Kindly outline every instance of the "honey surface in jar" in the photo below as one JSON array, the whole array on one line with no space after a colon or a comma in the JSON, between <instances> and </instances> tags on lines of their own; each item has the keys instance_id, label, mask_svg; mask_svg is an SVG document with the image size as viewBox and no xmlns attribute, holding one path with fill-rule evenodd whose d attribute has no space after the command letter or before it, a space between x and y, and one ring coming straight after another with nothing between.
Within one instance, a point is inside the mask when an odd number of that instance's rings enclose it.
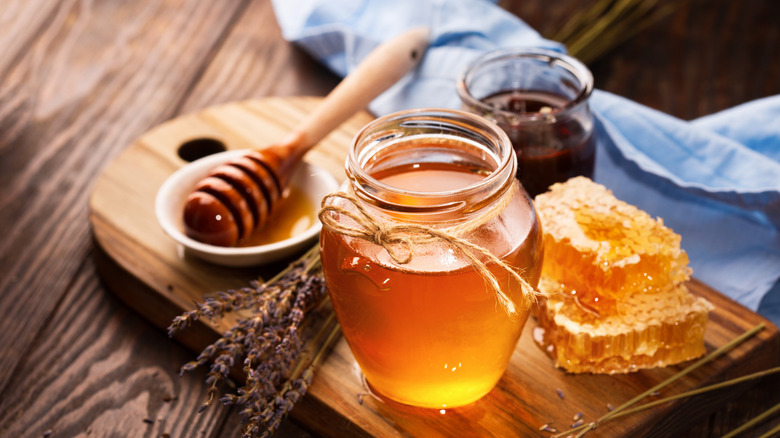
<instances>
[{"instance_id":1,"label":"honey surface in jar","mask_svg":"<svg viewBox=\"0 0 780 438\"><path fill-rule=\"evenodd\" d=\"M488 265L504 290L517 305L518 314L510 317L499 303L483 277L454 249L442 243L415 245L413 261L401 266L392 263L382 248L367 241L345 237L323 228L321 239L323 266L332 302L344 335L369 384L381 396L406 404L439 409L464 405L475 401L490 391L501 377L513 352L527 317L529 305L522 296L520 285L505 271ZM493 246L504 261L520 270L531 285L536 285L541 270L540 253L541 235L532 210L524 210L515 205L507 207L514 223L508 228L502 220L494 219L475 231L476 238ZM480 171L453 164L422 164L384 170L372 176L381 182L405 190L457 190L480 181L484 176ZM388 221L403 216L399 213L389 213Z\"/></svg>"}]
</instances>

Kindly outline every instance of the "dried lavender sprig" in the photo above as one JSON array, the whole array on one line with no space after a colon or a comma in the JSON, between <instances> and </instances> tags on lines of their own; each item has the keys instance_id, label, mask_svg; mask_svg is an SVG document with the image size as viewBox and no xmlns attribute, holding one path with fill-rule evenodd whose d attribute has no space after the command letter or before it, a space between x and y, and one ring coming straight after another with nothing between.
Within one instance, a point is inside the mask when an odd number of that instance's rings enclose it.
<instances>
[{"instance_id":1,"label":"dried lavender sprig","mask_svg":"<svg viewBox=\"0 0 780 438\"><path fill-rule=\"evenodd\" d=\"M277 392L262 391L262 396L258 397L259 391L250 389L239 396L228 395L222 398L226 404L240 404L243 408L240 413L245 426L243 437L255 436L262 431L262 436L267 436L276 431L295 404L306 392L311 382L314 370L338 338L340 329L332 312L323 324L322 329L315 337L314 344L318 344L321 337L329 326L331 328L328 336L317 351L310 363L306 364L305 360L298 361L296 367ZM251 393L252 397L248 397Z\"/></svg>"},{"instance_id":2,"label":"dried lavender sprig","mask_svg":"<svg viewBox=\"0 0 780 438\"><path fill-rule=\"evenodd\" d=\"M275 383L281 378L277 376L285 375L297 358L301 343L297 335L297 324L294 317L291 321L286 314L276 313L277 322L271 322L263 326L259 335L256 331L258 320L246 319L239 321L239 326L249 324L250 328L242 339L244 345L250 349L244 360L244 370L247 376L245 386L250 389L245 393L269 393L275 390ZM210 373L210 377L218 378L217 374L225 379L229 371L224 368L215 373ZM254 366L260 358L265 359L256 370ZM298 310L284 303L280 308L292 308L293 311ZM288 301L287 296L284 301ZM298 311L293 314L301 313Z\"/></svg>"},{"instance_id":3,"label":"dried lavender sprig","mask_svg":"<svg viewBox=\"0 0 780 438\"><path fill-rule=\"evenodd\" d=\"M204 316L213 319L219 318L224 314L247 308L251 301L250 297L256 293L256 290L249 288L242 288L235 290L230 290L226 292L217 292L219 298L209 297L202 303L195 303L196 308L181 315L175 317L168 329L169 336L173 336L176 332L189 326L194 322Z\"/></svg>"},{"instance_id":4,"label":"dried lavender sprig","mask_svg":"<svg viewBox=\"0 0 780 438\"><path fill-rule=\"evenodd\" d=\"M289 265L269 280L265 282L252 281L252 287L246 287L217 292L217 297L207 297L203 303L195 303L196 308L179 316L175 317L168 329L170 337L179 330L188 327L193 322L204 316L213 319L219 319L225 314L241 310L246 310L262 304L268 295L273 296L277 294L283 289L293 283L296 277L296 271L307 274L316 270L319 266L318 246L314 246L297 260Z\"/></svg>"},{"instance_id":5,"label":"dried lavender sprig","mask_svg":"<svg viewBox=\"0 0 780 438\"><path fill-rule=\"evenodd\" d=\"M240 319L214 343L206 347L196 360L182 366L182 372L186 372L211 361L206 383L210 386L207 398L201 410L210 405L221 383L227 379L234 364L242 364L246 377L245 383L232 394L225 395L221 400L227 404L241 405L242 420L245 424L245 436L264 435L275 431L297 400L306 392L316 365L334 340L334 332L338 333L338 324L309 364L301 358L303 343L299 332L307 321L306 315L321 306L328 297L317 246L315 246L300 258L267 282L253 282L252 287L217 293L216 297L206 299L204 303L197 304L195 309L176 318L168 329L171 335L202 317L216 319L238 310L251 310L251 316ZM315 338L321 337L325 327L335 324L332 311L325 326Z\"/></svg>"}]
</instances>

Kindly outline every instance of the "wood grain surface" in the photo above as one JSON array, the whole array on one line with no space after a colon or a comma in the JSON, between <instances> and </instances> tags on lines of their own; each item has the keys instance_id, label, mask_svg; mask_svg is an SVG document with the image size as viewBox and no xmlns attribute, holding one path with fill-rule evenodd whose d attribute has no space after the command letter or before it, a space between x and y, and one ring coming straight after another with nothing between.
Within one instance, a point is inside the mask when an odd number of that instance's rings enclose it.
<instances>
[{"instance_id":1,"label":"wood grain surface","mask_svg":"<svg viewBox=\"0 0 780 438\"><path fill-rule=\"evenodd\" d=\"M221 291L248 285L251 279L264 276L269 267L250 269L231 269L216 267L188 255L162 232L153 211L155 193L167 176L186 163L178 154L181 145L193 139L218 139L231 149L261 147L281 138L318 105L319 98L272 98L220 105L172 120L146 133L111 163L97 181L90 201L91 219L97 243L110 259L98 265L112 292L163 330L175 316L191 309L193 303ZM678 366L617 376L570 375L553 367L551 361L532 341L533 322L528 323L504 377L493 392L473 405L445 411L414 409L371 396L345 341L341 340L318 370L304 403L294 411L295 419L319 435L340 436L361 435L386 436L402 435L421 436L493 436L526 435L538 432L540 426L551 422L563 431L573 415L580 411L590 420L606 413L607 402L616 407L683 368ZM708 351L713 351L758 324L767 324L767 328L752 340L676 383L666 391L666 396L780 365L780 335L774 325L699 282L691 281L690 290L717 303L705 336ZM689 430L725 406L726 401L745 390L745 386L722 391L705 403L697 399L688 399L598 428L596 436L644 436L653 425L653 434L678 434ZM366 113L355 116L313 149L305 158L344 180L343 165L352 137L370 118ZM208 323L192 332L182 332L177 340L198 353L231 325L229 320ZM322 410L329 412L327 423L320 420ZM557 393L559 389L566 395L562 401ZM769 398L779 398L768 391Z\"/></svg>"},{"instance_id":2,"label":"wood grain surface","mask_svg":"<svg viewBox=\"0 0 780 438\"><path fill-rule=\"evenodd\" d=\"M0 0L0 187L0 414L0 436L77 436L191 436L238 436L237 417L219 405L200 415L193 415L205 394L201 375L178 377L178 366L193 355L113 296L96 274L95 259L101 251L94 247L88 215L88 199L97 178L136 138L169 119L219 104L271 96L325 95L339 79L296 47L283 40L269 0L223 0L215 3L195 0L88 1L68 0ZM590 64L598 87L687 120L780 92L780 59L779 30L780 1L691 0L677 11ZM592 0L507 0L499 3L545 35L551 35L575 12L596 2ZM710 420L706 430L726 431L738 425L730 415ZM741 398L729 403L730 412L738 412L756 400ZM337 421L324 409L317 418L325 426ZM306 434L288 422L281 436ZM168 389L176 393L176 400L165 402Z\"/></svg>"}]
</instances>

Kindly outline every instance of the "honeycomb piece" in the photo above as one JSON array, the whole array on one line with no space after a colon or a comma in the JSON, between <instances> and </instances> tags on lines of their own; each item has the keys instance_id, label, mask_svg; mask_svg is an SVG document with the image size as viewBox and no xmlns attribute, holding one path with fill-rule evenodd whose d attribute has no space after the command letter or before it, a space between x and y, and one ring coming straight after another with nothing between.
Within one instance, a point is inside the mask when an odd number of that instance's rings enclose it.
<instances>
[{"instance_id":1,"label":"honeycomb piece","mask_svg":"<svg viewBox=\"0 0 780 438\"><path fill-rule=\"evenodd\" d=\"M599 317L580 305L570 295L559 293L559 284L548 278L542 278L538 289L546 296L540 302L536 315L538 325L534 335L535 340L552 358L556 366L573 373L626 373L641 369L672 365L701 356L705 351L703 339L709 310L713 307L706 299L692 295L683 283L655 294L629 294L620 304L619 311L612 315Z\"/></svg>"},{"instance_id":2,"label":"honeycomb piece","mask_svg":"<svg viewBox=\"0 0 780 438\"><path fill-rule=\"evenodd\" d=\"M579 304L597 313L607 315L615 311L617 303L623 296L633 293L660 293L690 278L687 255L680 247L681 237L665 226L661 219L656 220L636 207L615 198L608 189L584 177L575 177L566 182L553 185L550 191L536 197L535 204L542 223L545 251L542 275L558 282L566 292L579 300Z\"/></svg>"}]
</instances>

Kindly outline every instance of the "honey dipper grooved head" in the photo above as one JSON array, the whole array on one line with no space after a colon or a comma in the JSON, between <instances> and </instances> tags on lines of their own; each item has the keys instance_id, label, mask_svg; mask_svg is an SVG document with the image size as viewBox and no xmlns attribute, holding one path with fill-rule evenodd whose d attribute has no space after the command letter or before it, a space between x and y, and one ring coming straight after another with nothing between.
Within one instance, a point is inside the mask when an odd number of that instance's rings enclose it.
<instances>
[{"instance_id":1,"label":"honey dipper grooved head","mask_svg":"<svg viewBox=\"0 0 780 438\"><path fill-rule=\"evenodd\" d=\"M286 184L288 177L280 181L274 170L279 165L277 156L252 151L215 168L208 176L199 182L187 199L183 213L183 221L186 235L194 240L217 246L236 246L243 240L249 238L254 231L262 227L282 195L282 183Z\"/></svg>"}]
</instances>

